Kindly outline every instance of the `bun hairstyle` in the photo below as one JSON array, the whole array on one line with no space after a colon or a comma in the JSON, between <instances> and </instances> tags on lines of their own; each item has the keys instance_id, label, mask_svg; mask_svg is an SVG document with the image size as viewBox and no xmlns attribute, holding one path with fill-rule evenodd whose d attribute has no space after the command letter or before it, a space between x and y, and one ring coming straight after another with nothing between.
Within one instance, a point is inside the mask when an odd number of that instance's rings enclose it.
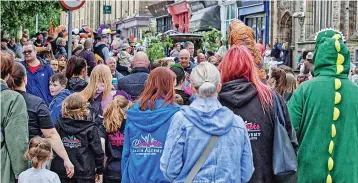
<instances>
[{"instance_id":1,"label":"bun hairstyle","mask_svg":"<svg viewBox=\"0 0 358 183\"><path fill-rule=\"evenodd\" d=\"M191 71L190 79L192 86L198 91L197 96L200 98L205 98L214 96L217 92L217 86L220 82L221 78L220 79L220 74L217 68L212 64L208 62L202 62L194 68L192 72Z\"/></svg>"},{"instance_id":2,"label":"bun hairstyle","mask_svg":"<svg viewBox=\"0 0 358 183\"><path fill-rule=\"evenodd\" d=\"M20 63L19 62L15 62L13 66L12 72L11 72L9 77L7 81L7 86L13 90L15 90L15 88L20 87L24 81L24 77L25 78L27 74L26 75L26 70L24 66Z\"/></svg>"},{"instance_id":3,"label":"bun hairstyle","mask_svg":"<svg viewBox=\"0 0 358 183\"><path fill-rule=\"evenodd\" d=\"M47 139L36 136L30 140L28 148L25 153L24 155L25 159L32 162L32 166L35 168L41 168L42 164L48 159L52 152L52 147L50 143Z\"/></svg>"},{"instance_id":4,"label":"bun hairstyle","mask_svg":"<svg viewBox=\"0 0 358 183\"><path fill-rule=\"evenodd\" d=\"M126 111L132 104L132 102L128 100L123 96L116 96L114 100L110 103L104 111L103 115L104 119L104 126L107 132L109 133L117 131L120 127L121 128L122 123L125 118Z\"/></svg>"}]
</instances>

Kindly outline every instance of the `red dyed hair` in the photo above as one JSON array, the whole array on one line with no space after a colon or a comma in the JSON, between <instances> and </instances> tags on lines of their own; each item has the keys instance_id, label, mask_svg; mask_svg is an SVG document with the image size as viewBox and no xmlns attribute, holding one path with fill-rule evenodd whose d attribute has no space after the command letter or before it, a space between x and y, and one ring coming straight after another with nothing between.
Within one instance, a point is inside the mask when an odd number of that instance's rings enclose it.
<instances>
[{"instance_id":1,"label":"red dyed hair","mask_svg":"<svg viewBox=\"0 0 358 183\"><path fill-rule=\"evenodd\" d=\"M261 82L257 73L257 68L254 62L254 58L249 50L245 46L239 45L241 46L233 46L226 54L220 64L218 68L221 72L222 84L240 78L244 78L253 84L258 92L259 98L263 108L268 106L272 106L272 94L270 89L268 86Z\"/></svg>"},{"instance_id":2,"label":"red dyed hair","mask_svg":"<svg viewBox=\"0 0 358 183\"><path fill-rule=\"evenodd\" d=\"M140 103L139 108L143 111L148 109L148 104L151 110L155 110L155 101L159 99L164 99L164 103L161 105L168 104L174 104L175 95L174 88L174 82L176 78L176 76L169 68L165 67L159 67L153 70L152 70L147 80L146 86L145 86L144 90L139 98Z\"/></svg>"}]
</instances>

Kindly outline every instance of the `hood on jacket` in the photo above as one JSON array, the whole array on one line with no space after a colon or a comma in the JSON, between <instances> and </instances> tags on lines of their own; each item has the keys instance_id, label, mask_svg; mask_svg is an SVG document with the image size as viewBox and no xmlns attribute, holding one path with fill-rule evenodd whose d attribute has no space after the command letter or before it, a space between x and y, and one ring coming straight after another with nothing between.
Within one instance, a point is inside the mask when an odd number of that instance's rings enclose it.
<instances>
[{"instance_id":1,"label":"hood on jacket","mask_svg":"<svg viewBox=\"0 0 358 183\"><path fill-rule=\"evenodd\" d=\"M64 89L64 90L60 92L56 97L55 95L55 99L62 99L63 100L71 94L69 90L68 89Z\"/></svg>"},{"instance_id":2,"label":"hood on jacket","mask_svg":"<svg viewBox=\"0 0 358 183\"><path fill-rule=\"evenodd\" d=\"M157 130L160 126L171 118L174 114L175 113L180 110L179 106L175 104L171 104L167 105L168 104L161 105L165 101L163 100L156 100L155 103L155 110L152 110L148 109L145 111L141 111L139 108L139 101L138 101L128 110L127 111L127 119L130 119L137 128L139 128L144 131L148 132L152 132Z\"/></svg>"},{"instance_id":3,"label":"hood on jacket","mask_svg":"<svg viewBox=\"0 0 358 183\"><path fill-rule=\"evenodd\" d=\"M68 89L70 89L72 93L73 92L77 92L81 91L87 86L87 82L85 80L78 77L72 77L68 82Z\"/></svg>"},{"instance_id":4,"label":"hood on jacket","mask_svg":"<svg viewBox=\"0 0 358 183\"><path fill-rule=\"evenodd\" d=\"M186 118L197 127L208 134L220 136L225 134L231 129L233 122L234 118L234 114L231 110L226 107L223 107L218 100L214 97L210 98L199 98L194 100L190 106L182 106L181 110Z\"/></svg>"},{"instance_id":5,"label":"hood on jacket","mask_svg":"<svg viewBox=\"0 0 358 183\"><path fill-rule=\"evenodd\" d=\"M244 105L248 103L258 95L257 91L253 84L249 82L245 79L244 78L240 78L240 79L233 80L229 82L227 82L222 85L222 89L219 95L220 100L222 100L226 102L234 104L234 106L239 107Z\"/></svg>"},{"instance_id":6,"label":"hood on jacket","mask_svg":"<svg viewBox=\"0 0 358 183\"><path fill-rule=\"evenodd\" d=\"M95 123L91 121L81 120L76 120L67 118L63 118L61 117L59 121L57 123L61 129L62 130L66 133L70 135L74 135L79 133L83 131L92 126L96 125Z\"/></svg>"},{"instance_id":7,"label":"hood on jacket","mask_svg":"<svg viewBox=\"0 0 358 183\"><path fill-rule=\"evenodd\" d=\"M316 38L316 46L314 55L313 59L314 63L314 72L315 76L330 76L338 78L347 78L350 70L350 54L348 49L344 43L342 34L340 32L330 29L319 32Z\"/></svg>"}]
</instances>

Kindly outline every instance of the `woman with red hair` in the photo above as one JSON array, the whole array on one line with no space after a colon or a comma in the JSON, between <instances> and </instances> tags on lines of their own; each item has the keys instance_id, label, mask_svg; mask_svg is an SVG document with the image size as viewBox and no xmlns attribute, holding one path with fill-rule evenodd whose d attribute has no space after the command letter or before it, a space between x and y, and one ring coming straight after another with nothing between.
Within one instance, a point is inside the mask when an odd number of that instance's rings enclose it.
<instances>
[{"instance_id":1,"label":"woman with red hair","mask_svg":"<svg viewBox=\"0 0 358 183\"><path fill-rule=\"evenodd\" d=\"M219 100L222 104L230 109L236 114L242 117L246 124L250 138L254 161L255 170L250 181L248 182L257 183L273 183L278 181L274 179L272 161L273 153L274 121L273 98L273 92L270 88L260 81L252 54L245 46L233 46L227 53L219 66L222 78L222 89L219 95ZM285 126L294 148L298 147L297 142L286 107L285 102L280 98L281 105L283 108L286 124Z\"/></svg>"},{"instance_id":2,"label":"woman with red hair","mask_svg":"<svg viewBox=\"0 0 358 183\"><path fill-rule=\"evenodd\" d=\"M166 137L171 121L172 116L181 108L174 102L175 96L174 88L176 76L168 67L158 67L151 72L147 80L144 90L138 100L127 112L127 119L124 134L124 140L121 166L122 168L122 183L141 182L159 182L164 183L169 182L164 176L160 169L160 160L163 150Z\"/></svg>"}]
</instances>

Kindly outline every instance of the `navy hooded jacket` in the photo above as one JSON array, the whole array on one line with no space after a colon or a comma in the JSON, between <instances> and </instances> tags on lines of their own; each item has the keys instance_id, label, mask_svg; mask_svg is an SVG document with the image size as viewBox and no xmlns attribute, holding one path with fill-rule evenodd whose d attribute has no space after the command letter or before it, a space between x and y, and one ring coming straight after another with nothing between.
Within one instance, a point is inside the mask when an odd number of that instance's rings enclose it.
<instances>
[{"instance_id":1,"label":"navy hooded jacket","mask_svg":"<svg viewBox=\"0 0 358 183\"><path fill-rule=\"evenodd\" d=\"M164 183L169 182L164 176L160 169L160 159L162 155L168 129L170 125L172 116L181 108L175 104L171 105L163 104L164 100L157 100L155 103L155 110L148 109L142 112L139 108L139 102L133 105L127 112L127 120L124 135L124 140L122 156L122 183Z\"/></svg>"},{"instance_id":2,"label":"navy hooded jacket","mask_svg":"<svg viewBox=\"0 0 358 183\"><path fill-rule=\"evenodd\" d=\"M51 120L53 124L56 124L57 121L60 117L62 113L61 108L62 110L62 104L65 99L71 94L69 90L65 89L66 90L61 91L58 95L54 97L49 106L51 116Z\"/></svg>"},{"instance_id":3,"label":"navy hooded jacket","mask_svg":"<svg viewBox=\"0 0 358 183\"><path fill-rule=\"evenodd\" d=\"M44 100L44 101L48 106L52 100L52 97L49 90L49 85L50 77L55 73L47 62L39 58L37 59L40 61L40 67L33 74L30 70L28 64L24 61L20 62L25 66L27 73L27 79L26 92L39 97Z\"/></svg>"}]
</instances>

